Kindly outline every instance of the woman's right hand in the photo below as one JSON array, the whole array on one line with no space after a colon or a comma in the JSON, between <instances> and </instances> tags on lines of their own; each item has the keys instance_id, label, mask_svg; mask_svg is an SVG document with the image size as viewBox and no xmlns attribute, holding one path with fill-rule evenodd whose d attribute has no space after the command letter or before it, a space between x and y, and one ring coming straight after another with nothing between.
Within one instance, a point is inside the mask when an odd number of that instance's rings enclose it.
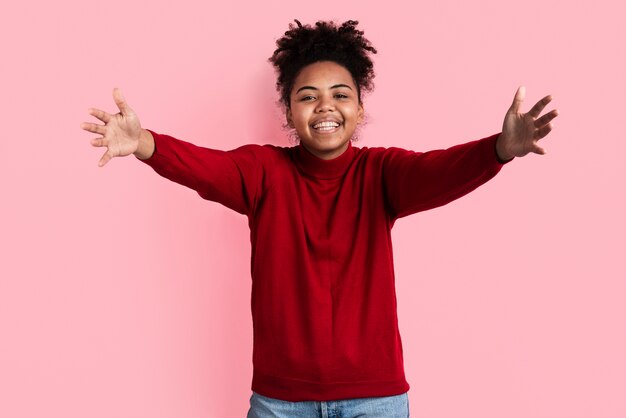
<instances>
[{"instance_id":1,"label":"woman's right hand","mask_svg":"<svg viewBox=\"0 0 626 418\"><path fill-rule=\"evenodd\" d=\"M132 154L138 149L140 137L142 130L138 117L134 111L128 106L121 92L118 88L114 88L113 93L114 100L121 113L114 114L110 114L102 110L90 108L88 113L106 124L82 123L81 128L87 131L102 135L101 137L92 139L91 144L96 147L106 146L107 150L98 163L100 167L104 166L112 157L125 156Z\"/></svg>"}]
</instances>

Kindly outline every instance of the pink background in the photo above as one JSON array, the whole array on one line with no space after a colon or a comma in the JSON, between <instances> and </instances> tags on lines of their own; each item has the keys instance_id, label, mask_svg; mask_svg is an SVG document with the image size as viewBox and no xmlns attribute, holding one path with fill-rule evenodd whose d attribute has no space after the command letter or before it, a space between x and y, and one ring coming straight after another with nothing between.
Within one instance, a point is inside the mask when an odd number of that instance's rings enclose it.
<instances>
[{"instance_id":1,"label":"pink background","mask_svg":"<svg viewBox=\"0 0 626 418\"><path fill-rule=\"evenodd\" d=\"M544 145L548 153L515 160L477 191L444 207L399 220L393 230L399 309L412 417L626 417L625 191L624 120L626 89L624 6L620 1L436 1L368 6L361 1L265 2L120 1L67 1L10 3L0 15L2 160L0 323L0 417L243 417L248 409L252 371L252 324L250 312L249 239L246 218L163 178L132 157L114 159L101 169L96 164L105 150L88 144L93 135L80 129L90 106L117 113L111 90L119 86L144 126L209 148L230 149L249 142L289 146L276 100L274 70L266 60L291 21L356 19L376 48L376 90L364 100L369 121L357 146L397 146L415 150L442 148L497 133L518 85L528 87L524 111L547 93L555 98L545 111L558 107L561 113Z\"/></svg>"}]
</instances>

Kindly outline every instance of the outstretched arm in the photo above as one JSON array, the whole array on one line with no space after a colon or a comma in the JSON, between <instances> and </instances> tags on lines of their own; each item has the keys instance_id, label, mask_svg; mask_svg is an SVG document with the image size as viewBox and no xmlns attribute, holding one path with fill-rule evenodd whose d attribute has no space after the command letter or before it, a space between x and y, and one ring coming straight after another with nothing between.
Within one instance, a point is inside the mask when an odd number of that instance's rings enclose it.
<instances>
[{"instance_id":1,"label":"outstretched arm","mask_svg":"<svg viewBox=\"0 0 626 418\"><path fill-rule=\"evenodd\" d=\"M444 205L472 191L496 175L504 164L516 157L520 157L532 152L545 155L545 150L537 145L538 140L546 136L553 129L550 121L558 115L556 108L539 118L542 111L553 98L548 95L535 104L528 113L521 113L520 108L525 96L525 89L522 85L517 91L513 102L506 114L502 132L483 139L453 146L445 150L434 150L426 152L416 152L393 148L387 150L383 168L383 177L388 200L393 216L397 218Z\"/></svg>"},{"instance_id":2,"label":"outstretched arm","mask_svg":"<svg viewBox=\"0 0 626 418\"><path fill-rule=\"evenodd\" d=\"M91 144L96 147L106 147L107 151L101 157L98 166L102 167L115 157L122 157L132 154L142 162L150 166L161 176L197 191L199 195L205 199L217 202L242 214L249 214L253 209L259 193L262 167L257 161L257 155L263 147L256 145L249 145L226 151L197 146L170 136L142 128L137 115L127 103L120 90L116 88L113 91L113 98L120 112L115 115L92 107L88 112L105 124L84 123L79 126L85 130L102 136L92 139Z\"/></svg>"},{"instance_id":3,"label":"outstretched arm","mask_svg":"<svg viewBox=\"0 0 626 418\"><path fill-rule=\"evenodd\" d=\"M504 120L502 133L498 138L496 144L496 151L498 156L501 160L506 161L516 157L522 157L531 152L542 155L546 153L544 149L538 145L538 141L544 137L552 130L553 126L551 122L558 114L558 110L555 109L540 117L539 116L547 104L553 99L551 95L546 96L534 105L528 113L521 113L520 108L525 96L526 91L524 86L520 86L516 93L512 104L507 112Z\"/></svg>"}]
</instances>

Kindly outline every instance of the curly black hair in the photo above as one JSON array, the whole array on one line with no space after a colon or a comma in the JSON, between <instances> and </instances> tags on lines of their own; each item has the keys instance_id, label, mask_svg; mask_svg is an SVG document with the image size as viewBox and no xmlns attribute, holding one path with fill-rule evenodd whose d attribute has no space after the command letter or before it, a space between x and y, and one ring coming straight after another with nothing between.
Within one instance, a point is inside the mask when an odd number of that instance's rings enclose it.
<instances>
[{"instance_id":1,"label":"curly black hair","mask_svg":"<svg viewBox=\"0 0 626 418\"><path fill-rule=\"evenodd\" d=\"M373 90L374 85L372 80L375 76L372 62L367 52L378 53L367 39L362 36L364 32L356 29L357 21L349 20L338 26L332 21L317 21L314 28L309 25L303 26L298 20L294 19L298 26L296 27L290 22L288 31L276 41L277 48L269 59L278 74L276 87L280 95L280 101L286 110L290 108L290 95L296 78L302 68L315 62L322 61L333 61L345 67L351 74L357 88L359 103L361 103L361 91L368 92Z\"/></svg>"}]
</instances>

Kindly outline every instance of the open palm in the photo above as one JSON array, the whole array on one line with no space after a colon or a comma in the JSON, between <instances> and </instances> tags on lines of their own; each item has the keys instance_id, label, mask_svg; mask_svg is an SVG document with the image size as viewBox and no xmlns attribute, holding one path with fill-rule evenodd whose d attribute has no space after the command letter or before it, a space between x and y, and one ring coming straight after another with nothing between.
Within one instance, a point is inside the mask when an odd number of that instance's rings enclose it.
<instances>
[{"instance_id":1,"label":"open palm","mask_svg":"<svg viewBox=\"0 0 626 418\"><path fill-rule=\"evenodd\" d=\"M546 96L538 102L526 113L521 113L520 108L525 96L525 86L520 86L516 93L512 104L505 116L502 132L498 146L500 157L503 159L508 159L514 157L522 157L529 153L546 154L545 150L538 145L538 141L545 136L552 130L553 125L549 122L558 115L558 111L555 109L540 117L539 116L544 108L552 99L551 95Z\"/></svg>"},{"instance_id":2,"label":"open palm","mask_svg":"<svg viewBox=\"0 0 626 418\"><path fill-rule=\"evenodd\" d=\"M105 123L105 125L90 123L82 123L81 128L88 131L102 135L101 137L90 140L92 145L98 147L106 146L107 150L98 163L100 167L104 166L108 161L114 157L130 155L137 150L142 129L137 114L128 106L119 88L113 89L113 98L121 113L114 114L110 114L102 110L90 108L88 113Z\"/></svg>"}]
</instances>

